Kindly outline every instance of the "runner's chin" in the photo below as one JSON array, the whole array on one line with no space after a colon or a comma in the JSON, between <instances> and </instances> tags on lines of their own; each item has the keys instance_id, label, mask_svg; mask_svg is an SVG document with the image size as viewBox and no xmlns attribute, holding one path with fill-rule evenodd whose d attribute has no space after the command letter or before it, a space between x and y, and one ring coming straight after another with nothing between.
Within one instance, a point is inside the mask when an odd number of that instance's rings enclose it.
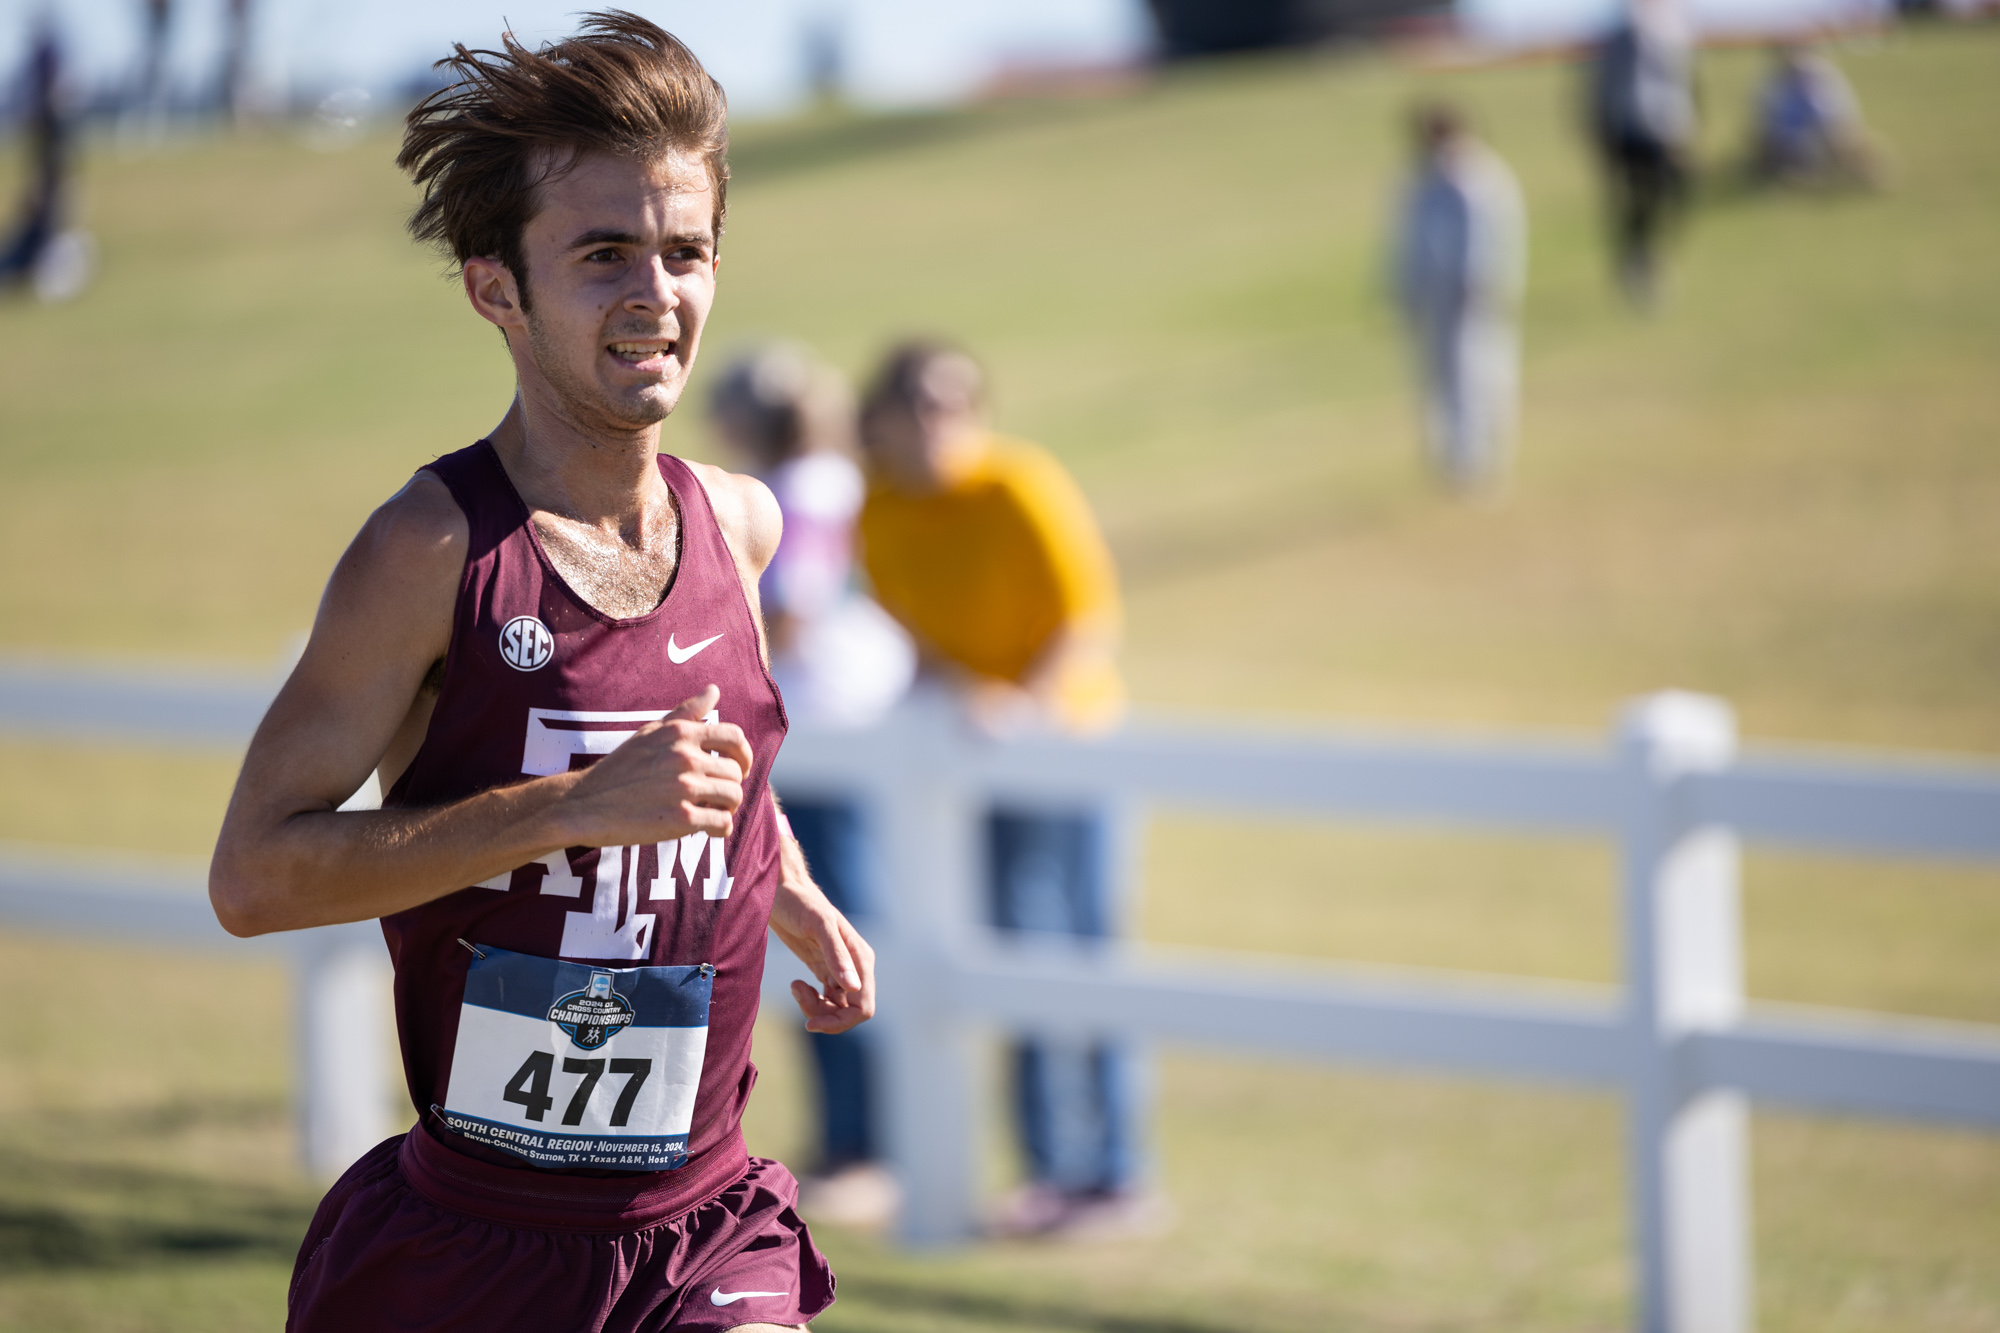
<instances>
[{"instance_id":1,"label":"runner's chin","mask_svg":"<svg viewBox=\"0 0 2000 1333\"><path fill-rule=\"evenodd\" d=\"M635 384L629 383L611 390L606 397L620 423L634 427L651 426L667 418L676 407L684 385L683 369L675 361L663 375ZM631 371L626 367L623 374L629 377Z\"/></svg>"}]
</instances>

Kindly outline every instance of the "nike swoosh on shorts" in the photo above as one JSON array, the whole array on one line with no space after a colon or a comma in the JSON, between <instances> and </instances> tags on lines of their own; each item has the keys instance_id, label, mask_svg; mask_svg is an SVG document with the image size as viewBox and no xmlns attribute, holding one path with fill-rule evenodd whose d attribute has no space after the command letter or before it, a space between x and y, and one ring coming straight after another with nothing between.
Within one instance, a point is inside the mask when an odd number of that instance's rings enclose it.
<instances>
[{"instance_id":1,"label":"nike swoosh on shorts","mask_svg":"<svg viewBox=\"0 0 2000 1333\"><path fill-rule=\"evenodd\" d=\"M790 1295L788 1291L746 1291L726 1293L719 1288L713 1289L710 1297L712 1305L720 1307L729 1305L742 1299L765 1297L782 1297Z\"/></svg>"},{"instance_id":2,"label":"nike swoosh on shorts","mask_svg":"<svg viewBox=\"0 0 2000 1333\"><path fill-rule=\"evenodd\" d=\"M684 648L677 645L671 632L666 650L670 659L674 664L683 664L724 635L720 633Z\"/></svg>"}]
</instances>

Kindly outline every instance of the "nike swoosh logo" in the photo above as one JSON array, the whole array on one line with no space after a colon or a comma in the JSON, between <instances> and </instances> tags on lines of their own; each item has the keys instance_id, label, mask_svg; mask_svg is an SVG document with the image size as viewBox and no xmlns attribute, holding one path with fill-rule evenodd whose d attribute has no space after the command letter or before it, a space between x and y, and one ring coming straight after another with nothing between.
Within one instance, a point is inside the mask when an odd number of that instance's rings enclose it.
<instances>
[{"instance_id":1,"label":"nike swoosh logo","mask_svg":"<svg viewBox=\"0 0 2000 1333\"><path fill-rule=\"evenodd\" d=\"M674 664L683 664L707 647L724 636L720 633L684 648L677 645L671 632L666 650L670 659Z\"/></svg>"},{"instance_id":2,"label":"nike swoosh logo","mask_svg":"<svg viewBox=\"0 0 2000 1333\"><path fill-rule=\"evenodd\" d=\"M782 1297L790 1295L788 1291L746 1291L726 1293L719 1288L712 1290L711 1299L712 1305L719 1307L727 1306L742 1299L764 1297Z\"/></svg>"}]
</instances>

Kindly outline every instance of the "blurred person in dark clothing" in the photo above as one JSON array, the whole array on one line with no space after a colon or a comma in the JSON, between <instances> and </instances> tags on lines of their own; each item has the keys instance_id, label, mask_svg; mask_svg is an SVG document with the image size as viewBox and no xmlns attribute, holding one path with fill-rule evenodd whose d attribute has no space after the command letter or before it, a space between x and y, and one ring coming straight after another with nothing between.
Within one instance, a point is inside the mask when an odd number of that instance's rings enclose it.
<instances>
[{"instance_id":1,"label":"blurred person in dark clothing","mask_svg":"<svg viewBox=\"0 0 2000 1333\"><path fill-rule=\"evenodd\" d=\"M0 246L0 288L15 288L30 282L43 300L62 300L77 294L87 280L90 263L88 240L80 233L66 231L73 150L73 129L66 104L60 43L53 23L45 19L37 28L31 47L26 77L28 176L22 193L18 218Z\"/></svg>"},{"instance_id":2,"label":"blurred person in dark clothing","mask_svg":"<svg viewBox=\"0 0 2000 1333\"><path fill-rule=\"evenodd\" d=\"M1447 487L1462 494L1495 488L1504 480L1516 419L1519 376L1518 308L1525 271L1525 214L1518 182L1506 164L1470 132L1457 108L1432 103L1419 108L1413 118L1417 164L1405 194L1396 240L1396 291L1414 343L1421 385L1426 453L1433 470Z\"/></svg>"},{"instance_id":3,"label":"blurred person in dark clothing","mask_svg":"<svg viewBox=\"0 0 2000 1333\"><path fill-rule=\"evenodd\" d=\"M1872 185L1878 181L1877 161L1862 119L1859 101L1844 74L1824 53L1803 45L1787 44L1776 49L1769 75L1759 95L1748 173L1752 185Z\"/></svg>"},{"instance_id":4,"label":"blurred person in dark clothing","mask_svg":"<svg viewBox=\"0 0 2000 1333\"><path fill-rule=\"evenodd\" d=\"M1664 233L1685 206L1698 124L1694 85L1695 45L1692 32L1675 0L1632 0L1625 17L1594 49L1589 78L1590 130L1605 173L1609 196L1614 257L1619 285L1636 306L1649 309L1657 294L1659 251Z\"/></svg>"},{"instance_id":5,"label":"blurred person in dark clothing","mask_svg":"<svg viewBox=\"0 0 2000 1333\"><path fill-rule=\"evenodd\" d=\"M218 110L240 122L249 110L249 74L250 0L225 0L225 38L215 97Z\"/></svg>"},{"instance_id":6,"label":"blurred person in dark clothing","mask_svg":"<svg viewBox=\"0 0 2000 1333\"><path fill-rule=\"evenodd\" d=\"M147 121L156 123L164 117L167 103L166 55L171 25L171 0L144 0L145 16L145 31L138 77L134 97L134 109L143 115Z\"/></svg>"},{"instance_id":7,"label":"blurred person in dark clothing","mask_svg":"<svg viewBox=\"0 0 2000 1333\"><path fill-rule=\"evenodd\" d=\"M173 13L172 0L140 0L143 16L142 35L136 64L126 91L116 126L121 147L128 149L159 140L166 130L171 91L167 68Z\"/></svg>"},{"instance_id":8,"label":"blurred person in dark clothing","mask_svg":"<svg viewBox=\"0 0 2000 1333\"><path fill-rule=\"evenodd\" d=\"M838 373L797 346L780 344L755 349L729 364L710 396L711 420L745 470L769 486L783 516L782 538L759 584L773 671L793 723L831 729L862 727L877 721L903 695L915 670L914 650L899 625L854 586L854 529L866 484L854 458L855 408L851 391ZM870 1032L858 1029L838 1034L806 1033L819 1086L819 1156L812 1173L800 1178L800 1210L810 1221L865 1226L889 1222L899 1198L895 1181L882 1164L875 1132L878 1065ZM871 867L864 812L856 801L780 790L784 815L819 887L849 920L863 923L872 914Z\"/></svg>"},{"instance_id":9,"label":"blurred person in dark clothing","mask_svg":"<svg viewBox=\"0 0 2000 1333\"><path fill-rule=\"evenodd\" d=\"M0 256L0 276L11 283L26 280L48 244L58 232L66 203L71 134L61 95L61 49L54 25L45 20L34 34L24 79L28 146L28 176L22 193L19 217Z\"/></svg>"}]
</instances>

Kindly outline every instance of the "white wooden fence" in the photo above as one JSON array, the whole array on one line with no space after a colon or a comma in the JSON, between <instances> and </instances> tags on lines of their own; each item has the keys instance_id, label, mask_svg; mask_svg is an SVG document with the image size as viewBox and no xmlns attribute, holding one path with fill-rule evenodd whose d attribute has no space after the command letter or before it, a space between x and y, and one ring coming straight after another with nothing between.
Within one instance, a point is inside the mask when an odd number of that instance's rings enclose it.
<instances>
[{"instance_id":1,"label":"white wooden fence","mask_svg":"<svg viewBox=\"0 0 2000 1333\"><path fill-rule=\"evenodd\" d=\"M1713 698L1663 693L1628 707L1604 748L1437 742L1333 732L1199 735L1192 726L1136 725L1101 743L1042 737L998 743L970 734L939 700L917 700L868 733L792 735L779 761L782 790L865 800L879 844L884 909L870 931L880 956L885 1135L905 1191L904 1238L920 1244L959 1240L975 1228L975 1044L979 1031L1012 1027L1615 1088L1627 1096L1639 1327L1647 1333L1737 1333L1753 1324L1747 1101L2000 1128L2000 1028L1745 1003L1737 883L1740 840L1879 855L2000 863L2000 768L1932 762L1737 755L1732 714ZM1624 986L1608 989L1345 967L1271 956L1002 940L979 924L982 816L995 800L1030 806L1110 805L1128 819L1162 803L1198 819L1237 813L1457 825L1609 837L1620 842ZM18 850L0 857L0 922L227 949L289 948L299 963L302 1139L314 1170L333 1172L385 1132L383 955L372 926L314 930L278 943L232 941L208 917L198 870L171 877L134 864ZM241 747L272 691L271 679L201 680L18 665L0 668L0 731L84 744ZM765 995L778 1004L798 966L774 950Z\"/></svg>"}]
</instances>

